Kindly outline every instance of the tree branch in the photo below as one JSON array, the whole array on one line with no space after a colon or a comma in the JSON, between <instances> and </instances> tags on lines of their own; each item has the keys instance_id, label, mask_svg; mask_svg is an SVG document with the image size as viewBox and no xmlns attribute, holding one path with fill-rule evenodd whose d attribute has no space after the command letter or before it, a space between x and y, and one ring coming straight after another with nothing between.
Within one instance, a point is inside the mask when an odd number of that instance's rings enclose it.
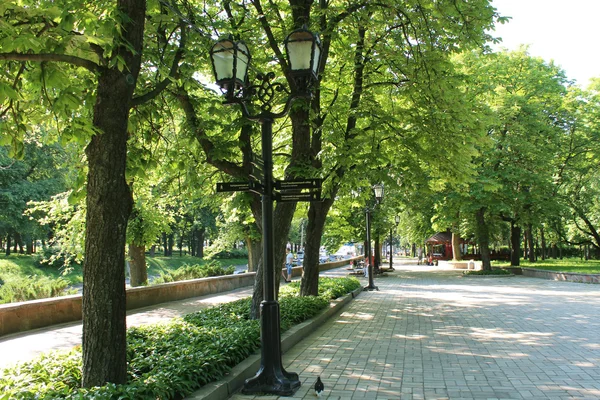
<instances>
[{"instance_id":1,"label":"tree branch","mask_svg":"<svg viewBox=\"0 0 600 400\"><path fill-rule=\"evenodd\" d=\"M179 69L179 63L183 57L187 36L187 30L182 20L180 20L181 37L178 48L173 60L170 71L168 76L156 85L154 89L142 95L132 99L132 106L137 106L153 99L157 96L171 83L171 79L177 76Z\"/></svg>"},{"instance_id":2,"label":"tree branch","mask_svg":"<svg viewBox=\"0 0 600 400\"><path fill-rule=\"evenodd\" d=\"M98 72L102 70L102 67L92 61L77 57L63 54L54 54L50 53L36 54L12 52L7 53L0 53L0 60L9 61L20 61L43 62L45 61L50 62L64 62L73 65L85 68L92 72Z\"/></svg>"}]
</instances>

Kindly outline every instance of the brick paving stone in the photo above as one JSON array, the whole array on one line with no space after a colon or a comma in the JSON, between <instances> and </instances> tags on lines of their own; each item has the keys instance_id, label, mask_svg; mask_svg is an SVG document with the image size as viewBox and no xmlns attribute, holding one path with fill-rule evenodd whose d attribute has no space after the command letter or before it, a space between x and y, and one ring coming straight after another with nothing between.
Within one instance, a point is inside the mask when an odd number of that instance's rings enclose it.
<instances>
[{"instance_id":1,"label":"brick paving stone","mask_svg":"<svg viewBox=\"0 0 600 400\"><path fill-rule=\"evenodd\" d=\"M364 292L337 316L323 325L282 357L286 369L300 374L309 385L320 374L326 386L326 399L474 400L501 399L524 400L600 399L600 286L520 277L470 279L462 277L462 272L441 267L417 266L396 261L395 271L374 280L380 291ZM293 398L315 399L313 390L303 386ZM243 400L263 398L236 395L232 399Z\"/></svg>"}]
</instances>

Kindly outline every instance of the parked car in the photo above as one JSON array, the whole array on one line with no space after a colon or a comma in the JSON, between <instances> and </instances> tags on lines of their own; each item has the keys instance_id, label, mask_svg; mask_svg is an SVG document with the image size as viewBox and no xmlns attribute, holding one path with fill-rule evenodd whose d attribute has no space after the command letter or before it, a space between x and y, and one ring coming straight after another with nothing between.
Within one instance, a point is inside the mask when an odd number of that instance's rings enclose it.
<instances>
[{"instance_id":1,"label":"parked car","mask_svg":"<svg viewBox=\"0 0 600 400\"><path fill-rule=\"evenodd\" d=\"M303 265L304 253L303 251L298 251L296 254L296 256L295 261L297 266L299 266Z\"/></svg>"},{"instance_id":2,"label":"parked car","mask_svg":"<svg viewBox=\"0 0 600 400\"><path fill-rule=\"evenodd\" d=\"M329 254L328 256L327 252L321 252L319 258L319 263L325 263L329 261Z\"/></svg>"}]
</instances>

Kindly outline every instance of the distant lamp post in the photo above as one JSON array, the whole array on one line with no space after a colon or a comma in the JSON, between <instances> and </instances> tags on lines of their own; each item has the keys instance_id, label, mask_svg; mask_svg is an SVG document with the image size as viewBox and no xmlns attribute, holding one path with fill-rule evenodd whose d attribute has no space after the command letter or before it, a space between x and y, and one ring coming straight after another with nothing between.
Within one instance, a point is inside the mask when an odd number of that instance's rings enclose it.
<instances>
[{"instance_id":1,"label":"distant lamp post","mask_svg":"<svg viewBox=\"0 0 600 400\"><path fill-rule=\"evenodd\" d=\"M321 49L318 36L304 28L293 31L285 40L288 71L295 84L292 93L280 83L272 82L275 76L273 73L257 75L258 85L248 85L248 72L251 56L247 46L241 41L236 41L230 36L216 42L210 50L210 55L216 82L222 89L226 97L225 105L240 104L244 118L261 123L262 157L261 163L262 177L261 182L249 182L246 189L262 194L263 258L263 269L264 299L261 304L261 365L256 375L246 380L242 391L246 394L264 393L285 396L293 395L301 384L298 374L285 371L281 359L280 310L275 295L273 212L274 191L272 149L272 125L274 120L287 115L293 101L300 98L310 99L310 88L317 79ZM283 95L287 97L281 111L272 113L273 103ZM260 110L255 115L250 112L248 106L255 100ZM301 94L298 88L307 88Z\"/></svg>"},{"instance_id":2,"label":"distant lamp post","mask_svg":"<svg viewBox=\"0 0 600 400\"><path fill-rule=\"evenodd\" d=\"M389 266L390 270L394 270L393 265L393 228L394 227L390 228L390 253ZM397 215L396 214L395 221L395 227L397 228L398 225L400 221L400 217Z\"/></svg>"},{"instance_id":3,"label":"distant lamp post","mask_svg":"<svg viewBox=\"0 0 600 400\"><path fill-rule=\"evenodd\" d=\"M368 265L368 274L369 284L363 289L368 291L377 290L379 289L374 285L373 276L373 266L372 257L370 227L371 229L371 213L372 209L368 206L366 208L366 247L365 251L367 259ZM376 201L376 205L382 201L384 193L384 189L382 184L377 184L373 186L373 190Z\"/></svg>"}]
</instances>

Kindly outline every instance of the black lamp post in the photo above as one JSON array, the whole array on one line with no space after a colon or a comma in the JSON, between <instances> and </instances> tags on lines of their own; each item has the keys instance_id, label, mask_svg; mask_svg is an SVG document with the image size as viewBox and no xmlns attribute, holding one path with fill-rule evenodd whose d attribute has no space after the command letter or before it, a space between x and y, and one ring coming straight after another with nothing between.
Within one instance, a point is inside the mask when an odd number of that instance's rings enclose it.
<instances>
[{"instance_id":1,"label":"black lamp post","mask_svg":"<svg viewBox=\"0 0 600 400\"><path fill-rule=\"evenodd\" d=\"M249 185L262 194L263 260L263 274L264 298L261 304L261 365L256 375L246 380L242 391L246 394L255 394L260 393L286 396L293 395L301 384L298 374L285 371L282 365L281 355L280 316L279 304L275 297L275 285L273 217L273 197L272 125L274 120L287 114L294 100L300 98L310 99L310 93L291 93L280 83L272 82L274 74L260 74L256 77L261 81L258 85L248 85L247 73L251 57L247 47L243 42L228 37L217 42L212 48L210 53L215 79L226 95L225 104L240 104L244 118L261 123L262 157L263 170L262 182ZM317 78L321 50L318 36L304 28L293 31L285 40L288 74L294 80L296 87L309 87ZM282 93L287 96L282 111L276 113L271 111L277 93ZM254 99L261 110L254 114L250 113L248 106Z\"/></svg>"},{"instance_id":2,"label":"black lamp post","mask_svg":"<svg viewBox=\"0 0 600 400\"><path fill-rule=\"evenodd\" d=\"M363 289L370 291L379 289L374 285L373 276L373 267L372 258L370 230L371 226L371 208L367 206L366 209L366 246L365 253L367 258L368 266L368 274L369 284ZM379 184L373 186L373 189L376 201L376 205L380 203L383 197L384 191L383 185Z\"/></svg>"},{"instance_id":3,"label":"black lamp post","mask_svg":"<svg viewBox=\"0 0 600 400\"><path fill-rule=\"evenodd\" d=\"M394 227L390 228L390 253L389 266L390 270L394 270L393 265L393 228ZM399 223L400 219L398 215L395 218L395 226L397 227Z\"/></svg>"}]
</instances>

